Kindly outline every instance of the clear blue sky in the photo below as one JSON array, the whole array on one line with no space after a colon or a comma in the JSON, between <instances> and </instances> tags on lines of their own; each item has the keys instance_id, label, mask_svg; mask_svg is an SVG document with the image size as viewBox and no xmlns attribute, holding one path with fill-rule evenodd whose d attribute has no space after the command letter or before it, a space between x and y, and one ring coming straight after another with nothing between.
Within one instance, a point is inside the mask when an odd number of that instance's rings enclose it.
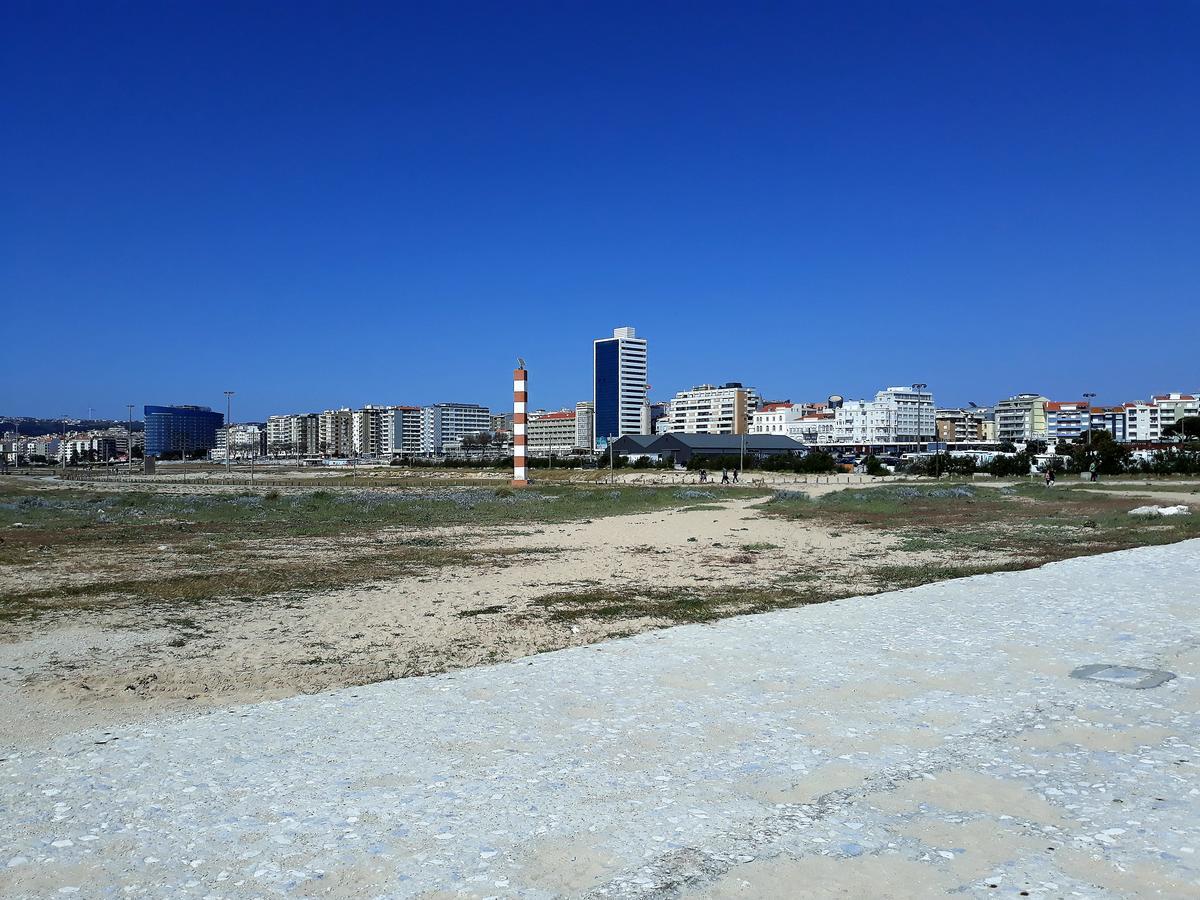
<instances>
[{"instance_id":1,"label":"clear blue sky","mask_svg":"<svg viewBox=\"0 0 1200 900\"><path fill-rule=\"evenodd\" d=\"M1066 400L1092 389L1109 402L1200 386L1200 3L424 3L8 3L0 14L1 159L0 270L4 328L0 413L124 416L124 403L223 403L222 389L236 389L235 420L342 405L465 400L506 407L516 355L528 358L533 405L559 406L590 396L591 340L629 323L648 339L655 398L701 382L744 381L772 398L863 397L888 384L929 382L941 404L984 403L1023 389Z\"/></svg>"}]
</instances>

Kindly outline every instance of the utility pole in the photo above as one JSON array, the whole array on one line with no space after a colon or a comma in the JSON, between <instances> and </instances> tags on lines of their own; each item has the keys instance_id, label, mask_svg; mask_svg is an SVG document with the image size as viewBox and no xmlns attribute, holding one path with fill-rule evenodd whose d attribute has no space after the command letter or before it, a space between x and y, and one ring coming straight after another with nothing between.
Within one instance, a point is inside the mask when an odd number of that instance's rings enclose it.
<instances>
[{"instance_id":1,"label":"utility pole","mask_svg":"<svg viewBox=\"0 0 1200 900\"><path fill-rule=\"evenodd\" d=\"M1087 418L1087 444L1090 449L1092 440L1091 413L1091 402L1096 396L1096 392L1084 392L1083 395L1085 402Z\"/></svg>"},{"instance_id":2,"label":"utility pole","mask_svg":"<svg viewBox=\"0 0 1200 900\"><path fill-rule=\"evenodd\" d=\"M739 479L744 471L745 441L745 436L744 432L741 436L740 446L739 467Z\"/></svg>"},{"instance_id":3,"label":"utility pole","mask_svg":"<svg viewBox=\"0 0 1200 900\"><path fill-rule=\"evenodd\" d=\"M235 392L230 390L223 391L227 401L227 412L225 426L225 433L226 441L225 454L226 472L228 477L230 473L231 459L231 399Z\"/></svg>"},{"instance_id":4,"label":"utility pole","mask_svg":"<svg viewBox=\"0 0 1200 900\"><path fill-rule=\"evenodd\" d=\"M60 453L62 460L62 465L63 473L65 476L66 468L67 450L65 442L66 434L66 414L63 414L62 421L62 427L60 449Z\"/></svg>"},{"instance_id":5,"label":"utility pole","mask_svg":"<svg viewBox=\"0 0 1200 900\"><path fill-rule=\"evenodd\" d=\"M615 469L613 459L613 439L612 435L608 435L608 446L610 453L610 483L615 484Z\"/></svg>"},{"instance_id":6,"label":"utility pole","mask_svg":"<svg viewBox=\"0 0 1200 900\"><path fill-rule=\"evenodd\" d=\"M920 453L920 444L922 436L922 407L920 394L926 389L928 385L924 383L914 383L912 387L917 396L915 400L916 404L916 428L917 450ZM935 449L935 478L938 477L938 461Z\"/></svg>"},{"instance_id":7,"label":"utility pole","mask_svg":"<svg viewBox=\"0 0 1200 900\"><path fill-rule=\"evenodd\" d=\"M133 447L132 432L132 411L135 404L127 404L127 411L128 415L127 426L127 468L131 478L133 473L132 452Z\"/></svg>"}]
</instances>

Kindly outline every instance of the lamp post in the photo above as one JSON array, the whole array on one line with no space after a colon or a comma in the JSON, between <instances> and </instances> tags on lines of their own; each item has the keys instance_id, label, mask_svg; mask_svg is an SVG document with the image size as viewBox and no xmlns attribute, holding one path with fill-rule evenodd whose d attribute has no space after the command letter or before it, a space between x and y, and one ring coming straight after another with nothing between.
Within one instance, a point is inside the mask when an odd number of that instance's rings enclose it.
<instances>
[{"instance_id":1,"label":"lamp post","mask_svg":"<svg viewBox=\"0 0 1200 900\"><path fill-rule=\"evenodd\" d=\"M225 456L227 478L230 474L231 456L231 399L235 392L230 390L223 391L227 401L227 412L225 424L225 435L226 439Z\"/></svg>"},{"instance_id":2,"label":"lamp post","mask_svg":"<svg viewBox=\"0 0 1200 900\"><path fill-rule=\"evenodd\" d=\"M127 426L127 467L128 473L131 478L133 473L132 454L133 445L132 436L132 411L135 404L127 404L127 411L128 415Z\"/></svg>"},{"instance_id":3,"label":"lamp post","mask_svg":"<svg viewBox=\"0 0 1200 900\"><path fill-rule=\"evenodd\" d=\"M1096 392L1084 392L1083 395L1085 399L1086 412L1088 417L1087 422L1087 443L1090 449L1092 441L1091 412L1091 401L1096 397Z\"/></svg>"},{"instance_id":4,"label":"lamp post","mask_svg":"<svg viewBox=\"0 0 1200 900\"><path fill-rule=\"evenodd\" d=\"M927 388L927 384L923 383L913 383L912 388L916 396L915 400L916 408L916 436L917 452L920 452L920 443L922 436L922 421L920 393ZM937 462L935 456L935 477L937 477Z\"/></svg>"}]
</instances>

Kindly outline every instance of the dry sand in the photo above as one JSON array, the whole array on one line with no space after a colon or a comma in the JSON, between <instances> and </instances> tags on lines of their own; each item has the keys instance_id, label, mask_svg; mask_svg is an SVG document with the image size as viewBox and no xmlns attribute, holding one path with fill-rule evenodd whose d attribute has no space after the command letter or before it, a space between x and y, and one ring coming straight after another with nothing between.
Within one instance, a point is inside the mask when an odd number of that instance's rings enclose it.
<instances>
[{"instance_id":1,"label":"dry sand","mask_svg":"<svg viewBox=\"0 0 1200 900\"><path fill-rule=\"evenodd\" d=\"M439 568L334 591L287 594L245 602L207 601L164 612L118 604L109 609L66 612L10 628L0 641L0 704L4 734L0 745L28 745L80 727L115 725L162 712L177 713L494 662L669 625L654 617L558 620L531 600L551 592L691 587L702 593L723 586L786 584L793 579L825 579L840 593L880 588L870 577L872 567L897 560L890 551L900 536L852 528L834 529L761 515L751 499L722 502L719 509L682 509L546 526L429 529L426 534L455 540L466 551L519 546L532 551L507 558ZM341 540L296 539L289 547L262 548L264 553L336 554L354 541L382 544L414 537L412 528ZM170 550L141 559L110 560L107 565L131 565L165 572L197 561ZM54 578L44 567L4 576L21 581ZM86 576L66 569L58 583ZM919 562L928 555L905 553L905 562ZM744 545L775 545L750 553Z\"/></svg>"}]
</instances>

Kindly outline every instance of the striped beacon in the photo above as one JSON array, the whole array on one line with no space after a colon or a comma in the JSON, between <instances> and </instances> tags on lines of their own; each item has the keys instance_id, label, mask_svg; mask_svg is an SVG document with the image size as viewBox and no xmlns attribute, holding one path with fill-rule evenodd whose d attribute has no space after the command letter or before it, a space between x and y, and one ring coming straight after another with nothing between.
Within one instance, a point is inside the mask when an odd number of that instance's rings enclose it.
<instances>
[{"instance_id":1,"label":"striped beacon","mask_svg":"<svg viewBox=\"0 0 1200 900\"><path fill-rule=\"evenodd\" d=\"M527 384L528 374L522 361L521 367L514 370L513 461L514 468L512 486L529 486L527 462Z\"/></svg>"}]
</instances>

